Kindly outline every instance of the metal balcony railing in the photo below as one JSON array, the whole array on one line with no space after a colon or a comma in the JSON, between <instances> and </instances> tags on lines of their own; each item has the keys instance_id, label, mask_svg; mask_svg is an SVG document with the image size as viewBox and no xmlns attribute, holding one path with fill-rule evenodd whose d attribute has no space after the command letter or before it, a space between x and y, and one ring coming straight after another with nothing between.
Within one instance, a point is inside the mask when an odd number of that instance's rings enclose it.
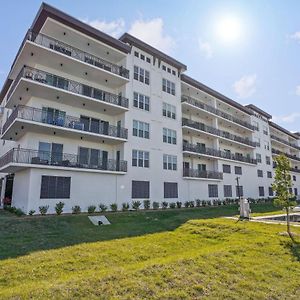
<instances>
[{"instance_id":1,"label":"metal balcony railing","mask_svg":"<svg viewBox=\"0 0 300 300\"><path fill-rule=\"evenodd\" d=\"M282 154L289 158L299 161L300 161L300 157L295 156L287 153L282 152L273 148L272 149L272 153L280 155Z\"/></svg>"},{"instance_id":2,"label":"metal balcony railing","mask_svg":"<svg viewBox=\"0 0 300 300\"><path fill-rule=\"evenodd\" d=\"M297 149L300 150L300 146L297 145L293 143L290 143L290 142L280 138L276 136L271 134L270 136L272 140L273 139L276 140L282 143Z\"/></svg>"},{"instance_id":3,"label":"metal balcony railing","mask_svg":"<svg viewBox=\"0 0 300 300\"><path fill-rule=\"evenodd\" d=\"M128 108L128 99L119 95L113 94L81 83L59 76L40 70L25 66L24 66L14 81L7 95L7 100L8 102L11 95L21 78L26 78L26 79L67 91L84 96L85 96L104 102L116 105L123 107Z\"/></svg>"},{"instance_id":4,"label":"metal balcony railing","mask_svg":"<svg viewBox=\"0 0 300 300\"><path fill-rule=\"evenodd\" d=\"M248 163L253 164L257 164L257 160L246 156L231 153L211 148L206 147L202 147L196 144L184 143L183 146L183 151L188 151L201 154L217 157L232 160Z\"/></svg>"},{"instance_id":5,"label":"metal balcony railing","mask_svg":"<svg viewBox=\"0 0 300 300\"><path fill-rule=\"evenodd\" d=\"M93 161L84 157L74 154L60 153L56 153L47 151L43 151L27 149L18 148L14 148L5 154L0 158L0 168L2 168L6 165L10 163L18 164L41 165L49 166L66 167L88 169L100 170L107 171L112 171L127 172L127 161L122 160L118 161L113 159L100 159L94 158Z\"/></svg>"},{"instance_id":6,"label":"metal balcony railing","mask_svg":"<svg viewBox=\"0 0 300 300\"><path fill-rule=\"evenodd\" d=\"M63 42L50 37L40 33L36 33L30 30L26 34L24 41L28 40L35 43L58 52L62 54L73 58L92 65L96 67L107 71L114 74L118 75L127 79L129 79L129 70L122 66L117 65L108 61L86 52L79 49Z\"/></svg>"},{"instance_id":7,"label":"metal balcony railing","mask_svg":"<svg viewBox=\"0 0 300 300\"><path fill-rule=\"evenodd\" d=\"M225 131L198 122L183 118L182 121L182 126L186 126L199 130L218 136L224 138L241 143L252 147L256 147L257 143L247 138L243 138L239 136L237 136Z\"/></svg>"},{"instance_id":8,"label":"metal balcony railing","mask_svg":"<svg viewBox=\"0 0 300 300\"><path fill-rule=\"evenodd\" d=\"M204 178L202 179L213 179L222 180L223 178L223 173L215 171L206 171L194 169L186 168L184 168L183 171L183 177Z\"/></svg>"},{"instance_id":9,"label":"metal balcony railing","mask_svg":"<svg viewBox=\"0 0 300 300\"><path fill-rule=\"evenodd\" d=\"M2 135L9 127L15 120L16 118L46 124L48 124L60 127L67 128L94 133L101 135L105 135L118 138L127 139L128 135L128 130L125 128L108 124L109 123L100 123L90 124L88 126L79 118L67 115L63 112L59 112L58 114L50 114L45 110L40 109L26 106L18 106L12 113L8 119L5 123L2 130Z\"/></svg>"},{"instance_id":10,"label":"metal balcony railing","mask_svg":"<svg viewBox=\"0 0 300 300\"><path fill-rule=\"evenodd\" d=\"M242 126L247 128L251 130L258 130L258 128L248 122L244 121L229 114L204 103L191 97L184 95L182 97L182 102L185 102L199 108L209 112L223 118Z\"/></svg>"}]
</instances>

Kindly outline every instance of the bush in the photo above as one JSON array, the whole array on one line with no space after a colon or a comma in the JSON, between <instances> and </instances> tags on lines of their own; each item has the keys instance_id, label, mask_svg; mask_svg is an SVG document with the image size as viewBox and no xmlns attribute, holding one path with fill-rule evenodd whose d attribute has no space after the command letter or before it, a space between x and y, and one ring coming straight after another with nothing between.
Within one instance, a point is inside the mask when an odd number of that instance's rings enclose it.
<instances>
[{"instance_id":1,"label":"bush","mask_svg":"<svg viewBox=\"0 0 300 300\"><path fill-rule=\"evenodd\" d=\"M159 209L159 202L153 202L152 205L153 209L155 210Z\"/></svg>"},{"instance_id":2,"label":"bush","mask_svg":"<svg viewBox=\"0 0 300 300\"><path fill-rule=\"evenodd\" d=\"M30 210L28 214L31 216L35 213L35 210Z\"/></svg>"},{"instance_id":3,"label":"bush","mask_svg":"<svg viewBox=\"0 0 300 300\"><path fill-rule=\"evenodd\" d=\"M195 207L195 201L190 201L190 207Z\"/></svg>"},{"instance_id":4,"label":"bush","mask_svg":"<svg viewBox=\"0 0 300 300\"><path fill-rule=\"evenodd\" d=\"M15 213L16 209L15 207L8 205L4 205L4 209L12 213Z\"/></svg>"},{"instance_id":5,"label":"bush","mask_svg":"<svg viewBox=\"0 0 300 300\"><path fill-rule=\"evenodd\" d=\"M145 200L143 201L144 209L148 210L149 208L150 210L150 200Z\"/></svg>"},{"instance_id":6,"label":"bush","mask_svg":"<svg viewBox=\"0 0 300 300\"><path fill-rule=\"evenodd\" d=\"M61 215L63 211L63 208L65 204L64 202L58 202L57 204L56 202L55 210L57 215Z\"/></svg>"},{"instance_id":7,"label":"bush","mask_svg":"<svg viewBox=\"0 0 300 300\"><path fill-rule=\"evenodd\" d=\"M46 215L49 208L49 205L45 205L47 206L39 206L39 211L41 215Z\"/></svg>"},{"instance_id":8,"label":"bush","mask_svg":"<svg viewBox=\"0 0 300 300\"><path fill-rule=\"evenodd\" d=\"M96 206L92 205L91 205L89 206L88 207L88 213L90 213L90 214L95 212L96 210Z\"/></svg>"},{"instance_id":9,"label":"bush","mask_svg":"<svg viewBox=\"0 0 300 300\"><path fill-rule=\"evenodd\" d=\"M101 212L105 212L106 211L108 207L107 206L103 204L99 204L100 213Z\"/></svg>"},{"instance_id":10,"label":"bush","mask_svg":"<svg viewBox=\"0 0 300 300\"><path fill-rule=\"evenodd\" d=\"M186 209L187 208L190 207L190 202L189 201L185 201L184 205Z\"/></svg>"},{"instance_id":11,"label":"bush","mask_svg":"<svg viewBox=\"0 0 300 300\"><path fill-rule=\"evenodd\" d=\"M130 206L129 203L122 203L122 211L128 211Z\"/></svg>"},{"instance_id":12,"label":"bush","mask_svg":"<svg viewBox=\"0 0 300 300\"><path fill-rule=\"evenodd\" d=\"M117 203L114 203L110 205L110 207L111 211L116 212L118 208L118 207Z\"/></svg>"},{"instance_id":13,"label":"bush","mask_svg":"<svg viewBox=\"0 0 300 300\"><path fill-rule=\"evenodd\" d=\"M138 210L141 205L141 202L139 201L132 201L132 207L134 210Z\"/></svg>"},{"instance_id":14,"label":"bush","mask_svg":"<svg viewBox=\"0 0 300 300\"><path fill-rule=\"evenodd\" d=\"M176 208L176 204L177 203L173 202L169 204L169 206L171 209L175 209Z\"/></svg>"},{"instance_id":15,"label":"bush","mask_svg":"<svg viewBox=\"0 0 300 300\"><path fill-rule=\"evenodd\" d=\"M81 212L81 207L78 205L74 205L76 206L72 207L72 213L75 214L80 214Z\"/></svg>"},{"instance_id":16,"label":"bush","mask_svg":"<svg viewBox=\"0 0 300 300\"><path fill-rule=\"evenodd\" d=\"M181 208L182 206L182 202L178 201L176 203L177 208Z\"/></svg>"},{"instance_id":17,"label":"bush","mask_svg":"<svg viewBox=\"0 0 300 300\"><path fill-rule=\"evenodd\" d=\"M164 201L162 203L162 209L166 209L168 206L168 202Z\"/></svg>"},{"instance_id":18,"label":"bush","mask_svg":"<svg viewBox=\"0 0 300 300\"><path fill-rule=\"evenodd\" d=\"M20 217L21 216L25 215L25 214L19 207L17 210L16 208L15 214Z\"/></svg>"},{"instance_id":19,"label":"bush","mask_svg":"<svg viewBox=\"0 0 300 300\"><path fill-rule=\"evenodd\" d=\"M201 207L202 201L200 199L196 199L195 203L196 201L196 207Z\"/></svg>"}]
</instances>

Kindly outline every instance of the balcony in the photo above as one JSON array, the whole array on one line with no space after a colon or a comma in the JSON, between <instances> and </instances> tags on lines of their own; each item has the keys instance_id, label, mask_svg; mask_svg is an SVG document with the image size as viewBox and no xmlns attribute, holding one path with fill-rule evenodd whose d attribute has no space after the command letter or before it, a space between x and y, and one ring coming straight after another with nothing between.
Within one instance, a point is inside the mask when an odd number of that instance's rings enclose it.
<instances>
[{"instance_id":1,"label":"balcony","mask_svg":"<svg viewBox=\"0 0 300 300\"><path fill-rule=\"evenodd\" d=\"M120 142L124 142L127 140L128 130L122 127L111 125L106 122L101 124L99 120L93 126L89 126L83 122L80 118L67 115L61 111L57 114L49 113L45 110L26 106L18 106L12 113L2 128L2 139L13 140L17 140L27 131L32 131L38 133L47 133L52 135L54 130L56 134L70 137L79 138L84 137L84 139L96 142L100 140L104 140L111 144L115 144Z\"/></svg>"},{"instance_id":2,"label":"balcony","mask_svg":"<svg viewBox=\"0 0 300 300\"><path fill-rule=\"evenodd\" d=\"M62 70L66 73L85 78L89 81L103 84L104 86L105 83L114 88L119 87L129 82L129 70L124 67L108 61L104 59L91 54L58 40L40 33L35 33L31 31L28 31L24 39L16 60L12 68L12 79L16 76L19 71L25 64L29 66L42 65L48 66L55 69ZM111 59L117 59L118 56L113 55L109 50ZM107 53L107 49L104 53Z\"/></svg>"},{"instance_id":3,"label":"balcony","mask_svg":"<svg viewBox=\"0 0 300 300\"><path fill-rule=\"evenodd\" d=\"M275 135L270 134L272 135L270 135L271 139L272 139L280 143L294 148L300 150L300 146L297 145L293 143L290 143L290 142L275 136Z\"/></svg>"},{"instance_id":4,"label":"balcony","mask_svg":"<svg viewBox=\"0 0 300 300\"><path fill-rule=\"evenodd\" d=\"M183 171L183 177L187 178L198 179L218 180L222 180L223 178L223 173L215 171L204 171L196 169L192 169L184 168Z\"/></svg>"},{"instance_id":5,"label":"balcony","mask_svg":"<svg viewBox=\"0 0 300 300\"><path fill-rule=\"evenodd\" d=\"M68 79L40 70L28 67L23 67L7 94L7 101L6 105L8 108L12 108L20 103L24 105L30 98L32 96L40 97L42 99L47 99L65 103L74 106L81 107L85 106L86 109L97 110L102 109L108 114L118 114L128 110L128 99L119 95L114 94Z\"/></svg>"},{"instance_id":6,"label":"balcony","mask_svg":"<svg viewBox=\"0 0 300 300\"><path fill-rule=\"evenodd\" d=\"M300 173L300 169L299 169L296 167L291 167L290 170L292 172ZM274 160L273 162L273 168L276 168L277 166L276 162Z\"/></svg>"},{"instance_id":7,"label":"balcony","mask_svg":"<svg viewBox=\"0 0 300 300\"><path fill-rule=\"evenodd\" d=\"M183 146L183 151L192 152L196 154L213 157L222 159L227 160L232 160L255 165L257 164L257 160L246 156L239 155L223 151L211 148L203 147L193 144L188 143L184 143Z\"/></svg>"},{"instance_id":8,"label":"balcony","mask_svg":"<svg viewBox=\"0 0 300 300\"><path fill-rule=\"evenodd\" d=\"M300 163L300 157L295 156L287 153L282 152L273 148L272 149L272 153L276 155L280 155L282 154L289 158L293 160L299 161Z\"/></svg>"},{"instance_id":9,"label":"balcony","mask_svg":"<svg viewBox=\"0 0 300 300\"><path fill-rule=\"evenodd\" d=\"M195 129L197 131L201 131L208 134L209 135L213 135L225 140L227 140L240 144L248 146L252 148L256 148L256 142L254 142L247 138L243 138L239 136L234 135L228 132L221 130L218 129L198 122L183 118L182 120L182 124L183 128L185 126L189 128Z\"/></svg>"},{"instance_id":10,"label":"balcony","mask_svg":"<svg viewBox=\"0 0 300 300\"><path fill-rule=\"evenodd\" d=\"M195 107L202 110L226 120L227 121L232 122L247 129L252 131L257 130L258 130L258 128L251 124L247 122L242 120L222 111L193 98L183 95L182 98L182 103L186 103Z\"/></svg>"},{"instance_id":11,"label":"balcony","mask_svg":"<svg viewBox=\"0 0 300 300\"><path fill-rule=\"evenodd\" d=\"M73 170L90 170L94 172L115 173L125 174L127 171L127 161L110 159L94 161L93 164L84 162L81 156L75 154L59 153L18 148L13 148L0 158L0 171L4 173L12 173L29 167L54 169Z\"/></svg>"}]
</instances>

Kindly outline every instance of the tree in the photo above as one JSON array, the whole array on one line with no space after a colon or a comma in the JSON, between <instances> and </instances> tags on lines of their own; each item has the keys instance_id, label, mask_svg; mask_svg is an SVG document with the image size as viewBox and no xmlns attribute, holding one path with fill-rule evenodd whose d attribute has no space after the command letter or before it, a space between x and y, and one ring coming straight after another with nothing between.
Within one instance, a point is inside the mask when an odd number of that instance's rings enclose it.
<instances>
[{"instance_id":1,"label":"tree","mask_svg":"<svg viewBox=\"0 0 300 300\"><path fill-rule=\"evenodd\" d=\"M291 167L289 159L284 155L280 155L275 158L275 163L276 163L274 183L272 185L273 190L275 191L276 197L274 201L274 205L283 208L286 212L287 232L294 243L293 235L290 230L290 209L297 204L294 202L294 195L289 191L292 187L292 182L290 172Z\"/></svg>"}]
</instances>

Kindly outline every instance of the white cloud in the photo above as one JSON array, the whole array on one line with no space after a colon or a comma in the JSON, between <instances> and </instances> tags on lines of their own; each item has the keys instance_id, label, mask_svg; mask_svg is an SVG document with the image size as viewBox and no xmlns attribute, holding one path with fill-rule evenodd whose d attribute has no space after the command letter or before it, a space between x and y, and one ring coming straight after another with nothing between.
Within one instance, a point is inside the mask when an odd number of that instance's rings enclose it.
<instances>
[{"instance_id":1,"label":"white cloud","mask_svg":"<svg viewBox=\"0 0 300 300\"><path fill-rule=\"evenodd\" d=\"M295 92L297 96L300 96L300 85L299 85L297 86L296 87L296 91Z\"/></svg>"},{"instance_id":2,"label":"white cloud","mask_svg":"<svg viewBox=\"0 0 300 300\"><path fill-rule=\"evenodd\" d=\"M115 20L110 22L108 22L101 20L96 19L94 20L83 19L83 23L84 22L95 28L108 34L116 38L118 38L125 30L125 21L122 19Z\"/></svg>"},{"instance_id":3,"label":"white cloud","mask_svg":"<svg viewBox=\"0 0 300 300\"><path fill-rule=\"evenodd\" d=\"M296 32L290 35L289 37L294 40L299 42L300 44L300 31Z\"/></svg>"},{"instance_id":4,"label":"white cloud","mask_svg":"<svg viewBox=\"0 0 300 300\"><path fill-rule=\"evenodd\" d=\"M155 18L148 21L141 20L137 20L133 22L128 32L130 34L144 41L154 47L164 52L168 53L175 47L175 42L173 38L164 32L164 21L160 18Z\"/></svg>"},{"instance_id":5,"label":"white cloud","mask_svg":"<svg viewBox=\"0 0 300 300\"><path fill-rule=\"evenodd\" d=\"M280 116L273 116L272 120L275 122L290 123L292 123L296 121L296 119L300 118L300 113L296 112L294 113L292 113L288 115Z\"/></svg>"},{"instance_id":6,"label":"white cloud","mask_svg":"<svg viewBox=\"0 0 300 300\"><path fill-rule=\"evenodd\" d=\"M247 98L253 95L256 91L256 81L257 77L256 74L252 74L250 75L246 75L242 77L233 84L233 86L234 90L239 98Z\"/></svg>"},{"instance_id":7,"label":"white cloud","mask_svg":"<svg viewBox=\"0 0 300 300\"><path fill-rule=\"evenodd\" d=\"M204 53L205 57L208 59L212 58L213 54L213 52L211 44L209 42L201 40L200 38L198 42L200 50L200 51Z\"/></svg>"}]
</instances>

